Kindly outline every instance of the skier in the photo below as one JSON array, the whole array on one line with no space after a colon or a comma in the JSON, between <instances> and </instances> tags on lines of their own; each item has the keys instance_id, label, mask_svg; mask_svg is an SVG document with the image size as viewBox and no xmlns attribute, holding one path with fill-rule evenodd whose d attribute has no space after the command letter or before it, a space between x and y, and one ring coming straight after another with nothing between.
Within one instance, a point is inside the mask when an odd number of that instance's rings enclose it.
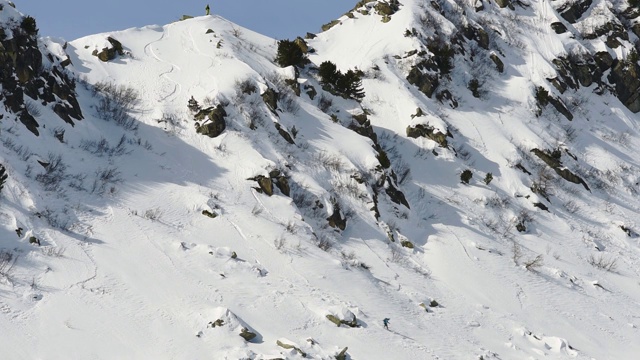
<instances>
[{"instance_id":1,"label":"skier","mask_svg":"<svg viewBox=\"0 0 640 360\"><path fill-rule=\"evenodd\" d=\"M388 327L388 323L389 325L390 319L388 318L384 318L383 321L384 328L388 330L389 329Z\"/></svg>"},{"instance_id":2,"label":"skier","mask_svg":"<svg viewBox=\"0 0 640 360\"><path fill-rule=\"evenodd\" d=\"M210 15L210 8L208 3L205 8L206 12L206 15Z\"/></svg>"}]
</instances>

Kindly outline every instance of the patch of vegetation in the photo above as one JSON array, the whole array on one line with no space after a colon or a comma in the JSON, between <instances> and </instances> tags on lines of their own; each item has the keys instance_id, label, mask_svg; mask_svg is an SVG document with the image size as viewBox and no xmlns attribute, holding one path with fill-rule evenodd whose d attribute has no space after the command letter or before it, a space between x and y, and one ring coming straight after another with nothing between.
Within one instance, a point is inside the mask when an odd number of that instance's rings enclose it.
<instances>
[{"instance_id":1,"label":"patch of vegetation","mask_svg":"<svg viewBox=\"0 0 640 360\"><path fill-rule=\"evenodd\" d=\"M299 45L295 41L287 40L278 41L278 48L276 58L276 63L282 67L292 66L303 66L307 60L305 55L303 51Z\"/></svg>"},{"instance_id":2,"label":"patch of vegetation","mask_svg":"<svg viewBox=\"0 0 640 360\"><path fill-rule=\"evenodd\" d=\"M469 184L470 181L473 176L473 173L468 169L467 169L463 171L460 176L461 182L465 184Z\"/></svg>"},{"instance_id":3,"label":"patch of vegetation","mask_svg":"<svg viewBox=\"0 0 640 360\"><path fill-rule=\"evenodd\" d=\"M20 25L21 28L28 34L33 35L37 35L38 31L36 24L36 20L32 17L30 16L26 16L22 21Z\"/></svg>"},{"instance_id":4,"label":"patch of vegetation","mask_svg":"<svg viewBox=\"0 0 640 360\"><path fill-rule=\"evenodd\" d=\"M365 74L359 70L349 70L344 74L339 70L337 68L335 64L330 61L326 61L320 64L318 74L324 89L344 98L350 98L356 100L360 100L364 98L365 94L362 87L362 76Z\"/></svg>"}]
</instances>

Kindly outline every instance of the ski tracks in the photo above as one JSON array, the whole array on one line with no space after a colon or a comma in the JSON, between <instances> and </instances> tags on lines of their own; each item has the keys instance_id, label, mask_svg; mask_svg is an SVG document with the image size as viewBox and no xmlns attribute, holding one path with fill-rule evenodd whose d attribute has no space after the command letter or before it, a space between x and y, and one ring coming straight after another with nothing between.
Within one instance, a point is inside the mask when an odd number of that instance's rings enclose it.
<instances>
[{"instance_id":1,"label":"ski tracks","mask_svg":"<svg viewBox=\"0 0 640 360\"><path fill-rule=\"evenodd\" d=\"M176 64L167 61L162 59L161 57L157 55L153 48L154 44L162 42L165 38L168 39L169 37L169 27L167 27L160 38L145 45L144 49L145 55L155 58L159 62L164 63L170 65L170 69L158 75L160 78L164 79L173 84L173 89L166 95L161 95L157 102L163 102L175 99L177 95L181 93L182 87L178 82L172 79L169 75L176 71L180 72L181 68Z\"/></svg>"}]
</instances>

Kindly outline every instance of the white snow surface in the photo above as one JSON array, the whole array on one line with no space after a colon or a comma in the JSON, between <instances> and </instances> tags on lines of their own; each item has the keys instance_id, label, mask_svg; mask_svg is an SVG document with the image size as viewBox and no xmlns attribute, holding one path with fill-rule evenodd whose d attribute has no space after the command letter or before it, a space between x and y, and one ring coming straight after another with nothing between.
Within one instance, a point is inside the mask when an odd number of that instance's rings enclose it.
<instances>
[{"instance_id":1,"label":"white snow surface","mask_svg":"<svg viewBox=\"0 0 640 360\"><path fill-rule=\"evenodd\" d=\"M426 1L402 0L401 9L385 24L371 7L369 16L358 13L309 41L311 65L299 73L300 97L288 94L293 104L287 111L282 100L274 114L259 97L268 88L286 89L282 79L294 79L294 70L274 64L278 42L214 15L80 38L63 49L59 41L43 38L46 50L69 54L85 119L71 127L42 105L37 119L46 125L38 138L14 121L2 120L0 157L9 174L0 202L0 249L13 257L0 272L0 353L4 359L302 359L300 352L275 345L277 340L296 346L310 359L332 359L347 346L348 359L613 359L636 359L640 350L640 236L638 183L640 179L638 115L628 111L613 95L593 95L593 87L569 91L576 102L573 122L546 109L536 118L533 90L555 71L550 60L577 47L577 40L553 33L549 25L559 17L546 1L529 1L529 8L510 11L485 2L485 12L467 12L470 20L489 19L505 36L496 40L502 47L505 73L496 72L486 58L473 63L456 56L456 67L445 85L457 96L458 108L428 98L405 80L416 58L405 54L422 46L416 38L402 36L406 29L419 28ZM392 202L382 190L378 196L380 219L374 217L372 188L355 180L381 172L372 140L347 128L364 109L398 176L404 167L412 170L399 185L411 208ZM98 117L99 97L89 85L104 82L133 87L141 99L131 114L139 128L130 131ZM363 83L366 96L361 104L325 93L310 67L331 59L343 71L357 67L366 73ZM545 166L530 150L563 148L563 164L585 176L591 191L558 178L549 184L550 202L529 190ZM227 103L227 129L216 139L197 134L186 102L193 96L203 106ZM272 197L259 192L251 178L276 169L287 175L293 190L290 198L277 189ZM38 161L50 162L59 155L66 166L60 188L45 190L37 176L45 171ZM407 125L426 124L453 135L448 149L427 138L407 138ZM104 63L91 53L106 46L109 35L121 42L126 54ZM478 100L465 87L483 63L486 93ZM349 220L343 232L326 225L336 199ZM603 271L589 264L589 257L616 261L616 271ZM124 136L122 155L93 149L102 138L113 149ZM355 314L359 327L337 326L325 317L330 314L349 320ZM525 213L532 218L523 234L516 230L514 219ZM540 254L544 265L529 271L522 264ZM277 133L275 123L296 137L291 145ZM247 95L236 90L244 80L259 90ZM99 182L104 170L114 170L119 181ZM317 108L320 96L333 100L327 114ZM460 173L467 168L475 174L468 185L460 183ZM16 18L5 0L0 21ZM519 244L523 257L514 264L513 243ZM238 335L245 328L257 336L248 342ZM312 85L319 94L311 100L304 85ZM537 201L549 205L549 212L533 206ZM389 331L382 328L382 318L391 318ZM519 162L533 173L531 177L516 167ZM440 30L451 31L455 26L445 21ZM63 143L52 135L64 128ZM212 219L201 214L204 209L219 215ZM40 247L28 243L32 235L41 241ZM488 172L494 177L488 185L482 181ZM412 119L418 107L425 115ZM332 244L325 252L317 244ZM210 326L220 318L224 326ZM633 230L629 237L620 226ZM410 240L412 249L399 244Z\"/></svg>"}]
</instances>

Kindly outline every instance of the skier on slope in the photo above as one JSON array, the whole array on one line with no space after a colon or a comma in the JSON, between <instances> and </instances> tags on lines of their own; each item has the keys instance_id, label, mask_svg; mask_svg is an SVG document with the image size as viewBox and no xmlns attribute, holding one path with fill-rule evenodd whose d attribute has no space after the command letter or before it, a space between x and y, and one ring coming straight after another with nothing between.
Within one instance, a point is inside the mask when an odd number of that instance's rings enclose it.
<instances>
[{"instance_id":1,"label":"skier on slope","mask_svg":"<svg viewBox=\"0 0 640 360\"><path fill-rule=\"evenodd\" d=\"M210 15L210 7L208 3L205 8L206 12L206 15Z\"/></svg>"},{"instance_id":2,"label":"skier on slope","mask_svg":"<svg viewBox=\"0 0 640 360\"><path fill-rule=\"evenodd\" d=\"M388 318L384 318L383 321L384 328L388 330L389 329L388 327L388 323L389 325L390 319Z\"/></svg>"}]
</instances>

